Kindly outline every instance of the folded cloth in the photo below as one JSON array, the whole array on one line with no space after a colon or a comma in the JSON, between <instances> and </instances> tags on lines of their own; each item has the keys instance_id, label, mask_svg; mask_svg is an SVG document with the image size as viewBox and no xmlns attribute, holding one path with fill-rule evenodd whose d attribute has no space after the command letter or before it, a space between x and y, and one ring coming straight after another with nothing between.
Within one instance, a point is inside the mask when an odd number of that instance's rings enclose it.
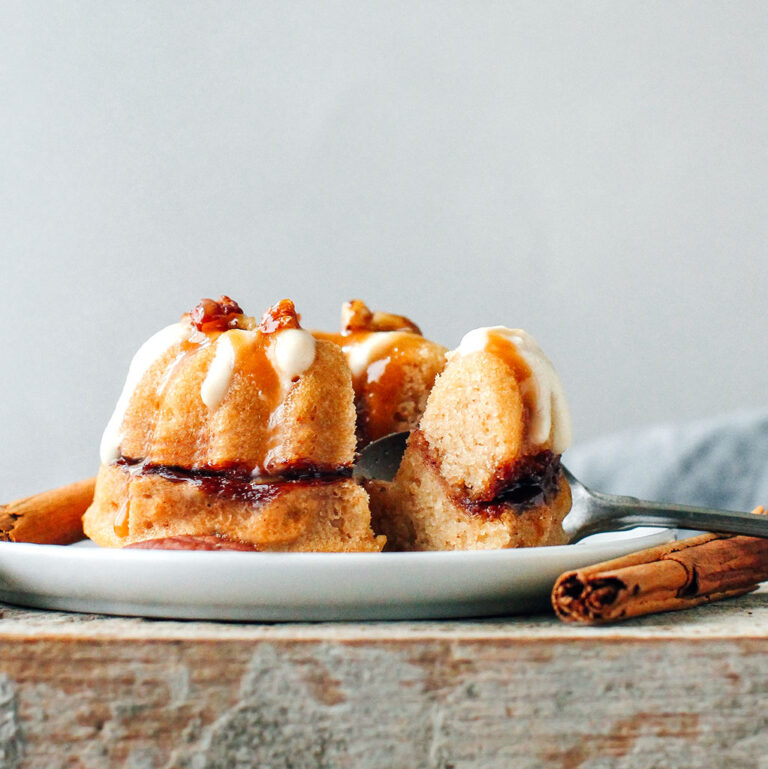
<instances>
[{"instance_id":1,"label":"folded cloth","mask_svg":"<svg viewBox=\"0 0 768 769\"><path fill-rule=\"evenodd\" d=\"M750 510L759 505L768 505L768 410L744 412L683 424L658 426L616 434L570 449L564 458L569 469L588 486L604 492L636 496L640 498L725 509Z\"/></svg>"}]
</instances>

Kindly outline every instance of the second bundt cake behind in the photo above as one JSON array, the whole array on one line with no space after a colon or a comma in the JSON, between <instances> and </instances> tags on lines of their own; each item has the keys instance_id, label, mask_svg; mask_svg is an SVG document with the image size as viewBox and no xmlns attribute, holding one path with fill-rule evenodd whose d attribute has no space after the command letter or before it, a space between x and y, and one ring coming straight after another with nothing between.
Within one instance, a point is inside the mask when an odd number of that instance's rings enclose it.
<instances>
[{"instance_id":1,"label":"second bundt cake behind","mask_svg":"<svg viewBox=\"0 0 768 769\"><path fill-rule=\"evenodd\" d=\"M360 300L351 300L342 306L341 333L313 332L317 338L332 341L340 347L344 353L352 373L357 413L358 447L362 449L367 444L390 433L410 430L416 427L426 405L427 398L437 376L445 367L445 348L423 336L415 324L404 316L372 311Z\"/></svg>"}]
</instances>

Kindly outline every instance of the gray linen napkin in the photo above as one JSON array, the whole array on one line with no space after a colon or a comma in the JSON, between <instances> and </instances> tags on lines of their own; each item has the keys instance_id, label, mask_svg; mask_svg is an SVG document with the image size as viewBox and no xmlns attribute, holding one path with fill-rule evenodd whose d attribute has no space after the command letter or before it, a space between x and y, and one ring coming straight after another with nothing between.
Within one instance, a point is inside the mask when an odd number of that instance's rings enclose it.
<instances>
[{"instance_id":1,"label":"gray linen napkin","mask_svg":"<svg viewBox=\"0 0 768 769\"><path fill-rule=\"evenodd\" d=\"M758 505L768 505L768 409L733 414L685 424L659 426L625 432L573 447L564 456L565 465L587 485L597 490L654 500L737 510L750 510Z\"/></svg>"}]
</instances>

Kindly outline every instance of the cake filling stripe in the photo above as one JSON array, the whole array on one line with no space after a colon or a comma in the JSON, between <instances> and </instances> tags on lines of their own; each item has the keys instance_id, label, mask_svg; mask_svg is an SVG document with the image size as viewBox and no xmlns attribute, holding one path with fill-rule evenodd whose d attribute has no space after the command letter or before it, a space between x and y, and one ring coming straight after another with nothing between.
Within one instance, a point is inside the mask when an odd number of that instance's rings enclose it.
<instances>
[{"instance_id":1,"label":"cake filling stripe","mask_svg":"<svg viewBox=\"0 0 768 769\"><path fill-rule=\"evenodd\" d=\"M172 483L184 483L210 496L240 501L256 508L272 501L282 494L292 489L327 485L346 480L351 476L352 469L347 467L335 468L303 468L285 473L280 478L264 479L255 482L248 473L238 468L212 470L208 469L194 470L171 466L150 464L144 461L122 458L113 465L129 474L135 480L144 477L158 477Z\"/></svg>"},{"instance_id":2,"label":"cake filling stripe","mask_svg":"<svg viewBox=\"0 0 768 769\"><path fill-rule=\"evenodd\" d=\"M522 512L543 503L548 504L558 495L562 477L561 457L547 450L524 458L506 468L500 468L497 472L497 481L492 488L493 497L483 500L470 499L463 491L450 485L440 472L440 465L431 448L421 432L415 430L410 439L414 447L432 467L442 482L449 496L470 514L481 515L488 518L497 518L506 510L511 508L516 512Z\"/></svg>"},{"instance_id":3,"label":"cake filling stripe","mask_svg":"<svg viewBox=\"0 0 768 769\"><path fill-rule=\"evenodd\" d=\"M174 480L196 480L210 478L257 485L315 481L334 481L352 477L353 468L347 465L331 466L324 466L307 463L295 465L285 469L278 475L259 478L253 477L248 469L239 467L217 468L206 467L193 469L176 466L150 463L145 460L122 457L113 463L134 475L159 475Z\"/></svg>"}]
</instances>

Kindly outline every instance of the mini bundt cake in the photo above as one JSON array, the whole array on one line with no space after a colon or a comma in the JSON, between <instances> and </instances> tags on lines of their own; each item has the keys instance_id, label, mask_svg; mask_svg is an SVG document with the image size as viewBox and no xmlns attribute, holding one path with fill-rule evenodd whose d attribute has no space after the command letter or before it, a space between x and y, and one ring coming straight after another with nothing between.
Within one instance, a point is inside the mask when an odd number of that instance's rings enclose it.
<instances>
[{"instance_id":1,"label":"mini bundt cake","mask_svg":"<svg viewBox=\"0 0 768 769\"><path fill-rule=\"evenodd\" d=\"M370 442L391 433L412 430L417 426L425 407L427 398L437 376L445 366L445 348L423 337L418 327L407 318L387 313L373 312L360 300L353 300L342 305L341 333L312 332L317 338L332 341L342 348L352 373L357 413L358 448L362 448Z\"/></svg>"},{"instance_id":2,"label":"mini bundt cake","mask_svg":"<svg viewBox=\"0 0 768 769\"><path fill-rule=\"evenodd\" d=\"M388 535L388 549L424 550L490 549L561 544L567 541L561 524L571 505L570 488L561 469L560 456L570 442L570 418L560 379L534 339L523 331L496 327L469 331L456 351L448 354L449 362L433 387L418 429L412 432L399 470L391 483L373 481L368 485L376 529Z\"/></svg>"},{"instance_id":3,"label":"mini bundt cake","mask_svg":"<svg viewBox=\"0 0 768 769\"><path fill-rule=\"evenodd\" d=\"M132 361L123 392L101 440L101 463L94 500L84 516L84 532L101 546L121 547L151 539L218 536L225 542L245 543L261 550L330 551L379 551L385 540L372 534L367 493L350 478L355 452L355 409L350 371L338 347L301 329L292 302L286 299L268 310L259 324L226 296L217 301L205 300L175 324L160 331L142 346Z\"/></svg>"}]
</instances>

